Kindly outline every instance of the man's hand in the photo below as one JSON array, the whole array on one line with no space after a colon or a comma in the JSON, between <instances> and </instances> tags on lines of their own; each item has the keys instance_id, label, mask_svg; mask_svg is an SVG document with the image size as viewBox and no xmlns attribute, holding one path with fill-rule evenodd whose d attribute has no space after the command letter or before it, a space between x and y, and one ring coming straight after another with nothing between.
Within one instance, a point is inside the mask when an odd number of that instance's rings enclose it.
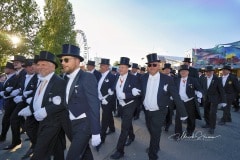
<instances>
[{"instance_id":1,"label":"man's hand","mask_svg":"<svg viewBox=\"0 0 240 160\"><path fill-rule=\"evenodd\" d=\"M32 115L32 113L30 109L28 105L27 107L23 108L18 114L18 116L27 116L25 117L30 116Z\"/></svg>"},{"instance_id":2,"label":"man's hand","mask_svg":"<svg viewBox=\"0 0 240 160\"><path fill-rule=\"evenodd\" d=\"M98 135L92 135L92 140L91 138L92 146L97 146L101 143L101 139L100 134L96 134Z\"/></svg>"},{"instance_id":3,"label":"man's hand","mask_svg":"<svg viewBox=\"0 0 240 160\"><path fill-rule=\"evenodd\" d=\"M137 89L138 88L133 88L132 91L133 96L141 95L140 94L141 90Z\"/></svg>"},{"instance_id":4,"label":"man's hand","mask_svg":"<svg viewBox=\"0 0 240 160\"><path fill-rule=\"evenodd\" d=\"M16 89L14 90L9 94L14 97L16 96L20 93L20 89Z\"/></svg>"},{"instance_id":5,"label":"man's hand","mask_svg":"<svg viewBox=\"0 0 240 160\"><path fill-rule=\"evenodd\" d=\"M41 108L34 112L34 117L35 117L37 121L41 121L45 118L47 117L47 113L45 107L44 107L42 108Z\"/></svg>"},{"instance_id":6,"label":"man's hand","mask_svg":"<svg viewBox=\"0 0 240 160\"><path fill-rule=\"evenodd\" d=\"M34 91L32 90L27 91L23 92L23 96L26 97Z\"/></svg>"}]
</instances>

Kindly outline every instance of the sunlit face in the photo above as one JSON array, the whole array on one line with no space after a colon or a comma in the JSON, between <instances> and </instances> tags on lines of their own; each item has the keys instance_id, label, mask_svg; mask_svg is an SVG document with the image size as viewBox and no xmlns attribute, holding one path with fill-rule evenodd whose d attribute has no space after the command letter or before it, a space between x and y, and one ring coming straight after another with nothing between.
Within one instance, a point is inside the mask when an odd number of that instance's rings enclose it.
<instances>
[{"instance_id":1,"label":"sunlit face","mask_svg":"<svg viewBox=\"0 0 240 160\"><path fill-rule=\"evenodd\" d=\"M16 69L17 70L22 68L22 62L18 61L13 61L14 69Z\"/></svg>"},{"instance_id":2,"label":"sunlit face","mask_svg":"<svg viewBox=\"0 0 240 160\"><path fill-rule=\"evenodd\" d=\"M38 68L36 62L35 64L34 62L32 66L35 73L38 73Z\"/></svg>"},{"instance_id":3,"label":"sunlit face","mask_svg":"<svg viewBox=\"0 0 240 160\"><path fill-rule=\"evenodd\" d=\"M41 77L44 77L51 73L55 71L55 64L52 63L47 61L38 61L37 64L38 72Z\"/></svg>"},{"instance_id":4,"label":"sunlit face","mask_svg":"<svg viewBox=\"0 0 240 160\"><path fill-rule=\"evenodd\" d=\"M109 65L104 64L100 64L100 70L98 70L102 73L107 72L105 71L109 70Z\"/></svg>"},{"instance_id":5,"label":"sunlit face","mask_svg":"<svg viewBox=\"0 0 240 160\"><path fill-rule=\"evenodd\" d=\"M149 73L149 74L154 75L159 72L160 66L161 65L157 62L151 62L153 63L148 63L148 65L147 69Z\"/></svg>"},{"instance_id":6,"label":"sunlit face","mask_svg":"<svg viewBox=\"0 0 240 160\"><path fill-rule=\"evenodd\" d=\"M223 68L222 73L224 76L229 74L231 72L229 70L225 69L224 70Z\"/></svg>"},{"instance_id":7,"label":"sunlit face","mask_svg":"<svg viewBox=\"0 0 240 160\"><path fill-rule=\"evenodd\" d=\"M63 72L69 74L73 72L78 68L79 68L80 64L80 59L75 57L69 56L62 56L60 60L60 61L62 65Z\"/></svg>"},{"instance_id":8,"label":"sunlit face","mask_svg":"<svg viewBox=\"0 0 240 160\"><path fill-rule=\"evenodd\" d=\"M188 76L189 72L188 70L181 70L180 72L180 76L183 78Z\"/></svg>"},{"instance_id":9,"label":"sunlit face","mask_svg":"<svg viewBox=\"0 0 240 160\"><path fill-rule=\"evenodd\" d=\"M119 65L119 73L120 75L124 75L124 74L128 73L128 66L126 65Z\"/></svg>"}]
</instances>

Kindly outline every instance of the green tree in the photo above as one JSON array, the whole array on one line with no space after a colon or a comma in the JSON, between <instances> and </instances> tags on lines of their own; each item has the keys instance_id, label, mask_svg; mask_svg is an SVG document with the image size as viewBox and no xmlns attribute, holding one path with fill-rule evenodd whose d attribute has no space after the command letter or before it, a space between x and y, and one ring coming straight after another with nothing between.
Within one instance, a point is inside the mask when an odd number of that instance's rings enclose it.
<instances>
[{"instance_id":1,"label":"green tree","mask_svg":"<svg viewBox=\"0 0 240 160\"><path fill-rule=\"evenodd\" d=\"M35 1L31 0L1 0L0 5L0 57L1 55L0 63L1 65L6 62L6 59L13 55L18 54L27 56L31 56L34 52L34 40L40 24L40 13L37 5ZM20 43L14 45L11 40L11 36L15 36L19 37L20 41Z\"/></svg>"},{"instance_id":2,"label":"green tree","mask_svg":"<svg viewBox=\"0 0 240 160\"><path fill-rule=\"evenodd\" d=\"M42 25L35 41L36 46L35 51L38 52L41 50L46 50L51 52L55 54L60 54L62 49L62 45L66 43L76 44L76 32L74 31L75 19L75 15L73 14L72 7L71 3L66 0L45 0L44 14L45 20Z\"/></svg>"}]
</instances>

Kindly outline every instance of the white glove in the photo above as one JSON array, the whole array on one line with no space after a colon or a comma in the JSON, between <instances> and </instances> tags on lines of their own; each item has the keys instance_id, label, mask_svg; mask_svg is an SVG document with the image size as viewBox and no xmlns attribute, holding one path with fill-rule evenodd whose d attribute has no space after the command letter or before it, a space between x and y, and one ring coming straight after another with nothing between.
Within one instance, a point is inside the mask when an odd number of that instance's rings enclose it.
<instances>
[{"instance_id":1,"label":"white glove","mask_svg":"<svg viewBox=\"0 0 240 160\"><path fill-rule=\"evenodd\" d=\"M180 121L181 119L182 121L187 119L189 117L185 116L187 117L180 117Z\"/></svg>"},{"instance_id":2,"label":"white glove","mask_svg":"<svg viewBox=\"0 0 240 160\"><path fill-rule=\"evenodd\" d=\"M119 99L123 99L121 100L126 99L125 93L121 92L119 94Z\"/></svg>"},{"instance_id":3,"label":"white glove","mask_svg":"<svg viewBox=\"0 0 240 160\"><path fill-rule=\"evenodd\" d=\"M41 108L34 112L34 116L37 121L41 121L45 118L47 117L47 113L45 107Z\"/></svg>"},{"instance_id":4,"label":"white glove","mask_svg":"<svg viewBox=\"0 0 240 160\"><path fill-rule=\"evenodd\" d=\"M227 105L226 103L220 103L219 106L224 107L228 106Z\"/></svg>"},{"instance_id":5,"label":"white glove","mask_svg":"<svg viewBox=\"0 0 240 160\"><path fill-rule=\"evenodd\" d=\"M17 96L13 99L16 104L22 102L23 100L22 101L22 96Z\"/></svg>"},{"instance_id":6,"label":"white glove","mask_svg":"<svg viewBox=\"0 0 240 160\"><path fill-rule=\"evenodd\" d=\"M13 88L14 87L7 87L6 90L7 92L11 92Z\"/></svg>"},{"instance_id":7,"label":"white glove","mask_svg":"<svg viewBox=\"0 0 240 160\"><path fill-rule=\"evenodd\" d=\"M30 97L26 99L26 103L31 104L32 98L33 97Z\"/></svg>"},{"instance_id":8,"label":"white glove","mask_svg":"<svg viewBox=\"0 0 240 160\"><path fill-rule=\"evenodd\" d=\"M27 107L23 108L18 114L18 116L31 116L32 114L32 113L28 105Z\"/></svg>"},{"instance_id":9,"label":"white glove","mask_svg":"<svg viewBox=\"0 0 240 160\"><path fill-rule=\"evenodd\" d=\"M114 93L109 87L108 92L108 94L111 95L115 94Z\"/></svg>"},{"instance_id":10,"label":"white glove","mask_svg":"<svg viewBox=\"0 0 240 160\"><path fill-rule=\"evenodd\" d=\"M97 146L101 143L101 139L100 134L96 134L98 135L92 135L92 140L91 138L92 146Z\"/></svg>"},{"instance_id":11,"label":"white glove","mask_svg":"<svg viewBox=\"0 0 240 160\"><path fill-rule=\"evenodd\" d=\"M167 91L168 84L165 84L163 88L163 89L166 93Z\"/></svg>"},{"instance_id":12,"label":"white glove","mask_svg":"<svg viewBox=\"0 0 240 160\"><path fill-rule=\"evenodd\" d=\"M119 100L119 104L123 107L127 104L122 100Z\"/></svg>"},{"instance_id":13,"label":"white glove","mask_svg":"<svg viewBox=\"0 0 240 160\"><path fill-rule=\"evenodd\" d=\"M170 100L173 100L173 98L174 97L170 96Z\"/></svg>"},{"instance_id":14,"label":"white glove","mask_svg":"<svg viewBox=\"0 0 240 160\"><path fill-rule=\"evenodd\" d=\"M197 98L198 103L201 103L201 98Z\"/></svg>"},{"instance_id":15,"label":"white glove","mask_svg":"<svg viewBox=\"0 0 240 160\"><path fill-rule=\"evenodd\" d=\"M10 95L15 97L16 96L20 93L20 89L16 89L12 91Z\"/></svg>"},{"instance_id":16,"label":"white glove","mask_svg":"<svg viewBox=\"0 0 240 160\"><path fill-rule=\"evenodd\" d=\"M23 96L26 97L34 91L32 90L27 91L23 92Z\"/></svg>"},{"instance_id":17,"label":"white glove","mask_svg":"<svg viewBox=\"0 0 240 160\"><path fill-rule=\"evenodd\" d=\"M140 94L141 90L137 89L138 88L133 88L132 91L133 96L141 95Z\"/></svg>"},{"instance_id":18,"label":"white glove","mask_svg":"<svg viewBox=\"0 0 240 160\"><path fill-rule=\"evenodd\" d=\"M195 95L199 98L202 98L202 93L199 91L195 91Z\"/></svg>"},{"instance_id":19,"label":"white glove","mask_svg":"<svg viewBox=\"0 0 240 160\"><path fill-rule=\"evenodd\" d=\"M4 91L1 91L0 94L1 97L4 97Z\"/></svg>"},{"instance_id":20,"label":"white glove","mask_svg":"<svg viewBox=\"0 0 240 160\"><path fill-rule=\"evenodd\" d=\"M103 105L107 105L108 103L109 102L105 99L103 99L102 102Z\"/></svg>"}]
</instances>

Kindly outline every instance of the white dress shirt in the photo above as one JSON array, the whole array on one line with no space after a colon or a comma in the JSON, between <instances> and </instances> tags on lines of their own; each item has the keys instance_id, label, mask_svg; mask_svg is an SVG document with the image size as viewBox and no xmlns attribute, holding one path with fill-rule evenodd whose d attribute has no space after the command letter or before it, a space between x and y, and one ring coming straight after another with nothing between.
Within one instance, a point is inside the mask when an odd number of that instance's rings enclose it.
<instances>
[{"instance_id":1,"label":"white dress shirt","mask_svg":"<svg viewBox=\"0 0 240 160\"><path fill-rule=\"evenodd\" d=\"M104 98L102 97L106 95L102 95L101 91L100 91L103 83L106 77L110 71L109 70L103 73L102 74L101 78L98 83L98 96L99 100L102 100Z\"/></svg>"},{"instance_id":2,"label":"white dress shirt","mask_svg":"<svg viewBox=\"0 0 240 160\"><path fill-rule=\"evenodd\" d=\"M228 78L229 74L228 74L224 76L223 74L222 78L222 82L223 86L225 86L227 78Z\"/></svg>"},{"instance_id":3,"label":"white dress shirt","mask_svg":"<svg viewBox=\"0 0 240 160\"><path fill-rule=\"evenodd\" d=\"M187 78L189 77L183 77L185 78L181 78L179 92L179 96L180 94L181 100L183 100L185 102L189 101L194 98L189 98L186 93L187 83Z\"/></svg>"},{"instance_id":4,"label":"white dress shirt","mask_svg":"<svg viewBox=\"0 0 240 160\"><path fill-rule=\"evenodd\" d=\"M40 76L38 77L40 81L40 82L34 96L33 107L34 111L36 111L41 108L42 108L42 105L43 97L45 93L45 91L50 80L54 74L54 72L51 73L44 77L40 77ZM42 83L44 83L45 82L44 86L41 88L41 84ZM41 89L41 92L38 91L40 91L40 87Z\"/></svg>"},{"instance_id":5,"label":"white dress shirt","mask_svg":"<svg viewBox=\"0 0 240 160\"><path fill-rule=\"evenodd\" d=\"M211 83L213 76L213 74L211 77L207 77L207 89L208 89Z\"/></svg>"},{"instance_id":6,"label":"white dress shirt","mask_svg":"<svg viewBox=\"0 0 240 160\"><path fill-rule=\"evenodd\" d=\"M25 77L26 77L24 85L24 90L25 90L28 84L34 75L35 74L28 75L30 74L26 74Z\"/></svg>"},{"instance_id":7,"label":"white dress shirt","mask_svg":"<svg viewBox=\"0 0 240 160\"><path fill-rule=\"evenodd\" d=\"M123 92L123 88L125 84L126 79L128 75L128 73L127 73L123 75L120 75L116 85L116 93L118 100L122 100L119 98L120 93Z\"/></svg>"},{"instance_id":8,"label":"white dress shirt","mask_svg":"<svg viewBox=\"0 0 240 160\"><path fill-rule=\"evenodd\" d=\"M159 107L157 101L158 97L157 97L159 85L160 79L160 73L158 73L154 75L149 75L148 82L147 80L146 95L143 103L146 110L153 111L159 110Z\"/></svg>"}]
</instances>

